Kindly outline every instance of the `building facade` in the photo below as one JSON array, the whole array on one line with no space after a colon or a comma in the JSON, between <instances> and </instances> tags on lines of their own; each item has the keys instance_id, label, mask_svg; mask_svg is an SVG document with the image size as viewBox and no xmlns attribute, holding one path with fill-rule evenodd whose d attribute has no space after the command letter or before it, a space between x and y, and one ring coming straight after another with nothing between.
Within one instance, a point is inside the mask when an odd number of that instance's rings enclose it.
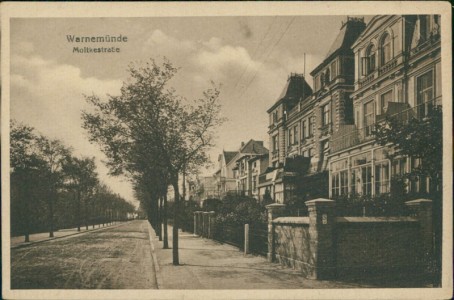
<instances>
[{"instance_id":1,"label":"building facade","mask_svg":"<svg viewBox=\"0 0 454 300\"><path fill-rule=\"evenodd\" d=\"M276 202L286 203L297 198L304 200L319 197L328 197L328 190L323 186L328 186L328 156L330 152L330 140L333 133L338 131L343 124L353 124L352 102L350 96L354 89L354 53L350 47L366 26L363 19L357 18L348 18L346 22L342 24L338 35L330 48L326 57L311 73L314 90L307 83L303 74L290 74L287 84L278 100L268 111L270 122L268 134L270 138L270 165L267 171L261 175L259 185L263 194L268 189Z\"/></svg>"},{"instance_id":2,"label":"building facade","mask_svg":"<svg viewBox=\"0 0 454 300\"><path fill-rule=\"evenodd\" d=\"M393 116L405 121L413 117L424 118L434 105L441 105L441 87L440 20L437 15L420 15L418 16L375 16L369 23L367 27L352 46L355 57L355 78L354 91L351 95L353 106L354 124L342 124L338 131L333 134L331 152L329 156L329 189L331 197L356 194L374 196L390 192L392 178L409 172L420 164L419 160L406 157L389 158L390 148L377 145L373 133L376 124L382 122L386 116ZM424 177L407 185L407 191L416 192L428 192L429 182Z\"/></svg>"},{"instance_id":3,"label":"building facade","mask_svg":"<svg viewBox=\"0 0 454 300\"><path fill-rule=\"evenodd\" d=\"M217 171L213 175L215 183L214 184L215 193L217 196L217 198L221 198L225 196L229 191L235 191L237 187L236 179L233 170L236 166L235 159L238 153L237 151L223 151L218 157L218 167Z\"/></svg>"},{"instance_id":4,"label":"building facade","mask_svg":"<svg viewBox=\"0 0 454 300\"><path fill-rule=\"evenodd\" d=\"M268 149L264 145L263 141L256 141L252 139L246 143L242 142L237 154L234 159L236 165L233 170L237 188L236 189L240 194L258 198L258 190L257 186L258 178L258 174L263 171L263 169L267 162L268 158Z\"/></svg>"}]
</instances>

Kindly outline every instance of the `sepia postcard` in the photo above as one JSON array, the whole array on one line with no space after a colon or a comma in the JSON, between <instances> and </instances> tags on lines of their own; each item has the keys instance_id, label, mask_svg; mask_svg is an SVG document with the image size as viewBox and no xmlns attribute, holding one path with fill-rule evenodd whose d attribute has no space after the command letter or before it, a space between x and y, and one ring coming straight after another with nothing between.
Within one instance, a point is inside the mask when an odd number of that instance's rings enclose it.
<instances>
[{"instance_id":1,"label":"sepia postcard","mask_svg":"<svg viewBox=\"0 0 454 300\"><path fill-rule=\"evenodd\" d=\"M20 2L3 2L1 8L2 299L451 299L453 295L452 223L452 16L449 1L350 1L298 2L292 1L176 2Z\"/></svg>"}]
</instances>

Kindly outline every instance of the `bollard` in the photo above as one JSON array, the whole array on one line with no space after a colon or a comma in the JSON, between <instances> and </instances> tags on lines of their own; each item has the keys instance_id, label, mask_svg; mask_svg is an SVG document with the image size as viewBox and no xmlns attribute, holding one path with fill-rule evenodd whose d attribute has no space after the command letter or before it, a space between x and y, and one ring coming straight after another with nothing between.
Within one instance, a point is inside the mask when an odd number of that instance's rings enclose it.
<instances>
[{"instance_id":1,"label":"bollard","mask_svg":"<svg viewBox=\"0 0 454 300\"><path fill-rule=\"evenodd\" d=\"M249 253L249 224L245 224L244 227L244 253L245 255Z\"/></svg>"}]
</instances>

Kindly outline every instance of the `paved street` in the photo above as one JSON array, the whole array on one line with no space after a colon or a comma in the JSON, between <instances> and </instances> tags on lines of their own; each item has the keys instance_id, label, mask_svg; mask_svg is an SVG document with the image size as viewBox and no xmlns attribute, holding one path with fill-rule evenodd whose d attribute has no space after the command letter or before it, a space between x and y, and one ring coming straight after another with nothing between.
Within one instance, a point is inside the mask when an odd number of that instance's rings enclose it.
<instances>
[{"instance_id":1,"label":"paved street","mask_svg":"<svg viewBox=\"0 0 454 300\"><path fill-rule=\"evenodd\" d=\"M17 289L148 289L152 289L157 287L148 232L148 222L137 220L109 228L94 231L19 248L11 249L11 289Z\"/></svg>"}]
</instances>

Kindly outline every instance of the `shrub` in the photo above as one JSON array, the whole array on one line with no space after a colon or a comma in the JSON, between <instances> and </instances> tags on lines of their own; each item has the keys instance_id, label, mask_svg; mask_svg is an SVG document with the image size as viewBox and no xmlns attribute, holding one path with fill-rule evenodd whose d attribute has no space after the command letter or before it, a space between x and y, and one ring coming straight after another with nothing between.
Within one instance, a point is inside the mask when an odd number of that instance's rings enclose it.
<instances>
[{"instance_id":1,"label":"shrub","mask_svg":"<svg viewBox=\"0 0 454 300\"><path fill-rule=\"evenodd\" d=\"M401 216L408 215L408 210L405 204L409 196L405 197L401 196L394 196L390 194L381 194L376 196L364 195L354 195L346 196L346 195L335 197L337 215L340 216Z\"/></svg>"}]
</instances>

